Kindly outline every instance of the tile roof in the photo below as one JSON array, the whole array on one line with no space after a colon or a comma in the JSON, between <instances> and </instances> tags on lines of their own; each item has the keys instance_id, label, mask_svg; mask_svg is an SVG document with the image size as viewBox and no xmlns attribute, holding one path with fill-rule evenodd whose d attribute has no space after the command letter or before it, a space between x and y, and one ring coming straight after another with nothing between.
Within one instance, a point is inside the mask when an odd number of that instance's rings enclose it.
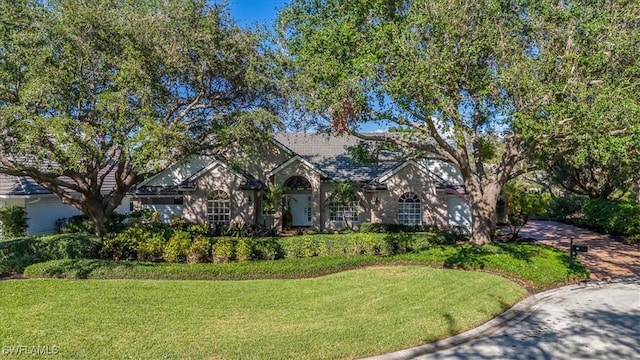
<instances>
[{"instance_id":1,"label":"tile roof","mask_svg":"<svg viewBox=\"0 0 640 360\"><path fill-rule=\"evenodd\" d=\"M30 177L24 176L14 176L0 173L0 196L22 196L48 194L51 194L52 192L38 184L35 180ZM116 181L114 176L106 176L103 182L102 191L104 193L111 191L116 187ZM72 183L76 183L71 179L62 175L59 179ZM45 163L42 167L52 167L51 163ZM99 174L102 175L107 170L103 169Z\"/></svg>"},{"instance_id":2,"label":"tile roof","mask_svg":"<svg viewBox=\"0 0 640 360\"><path fill-rule=\"evenodd\" d=\"M344 135L342 136L332 136L327 134L307 133L278 133L273 136L276 140L299 155L312 164L329 175L333 180L342 181L349 180L359 182L368 182L374 179L386 171L396 166L396 163L363 164L356 161L351 158L348 148L356 145L361 140L353 136Z\"/></svg>"},{"instance_id":3,"label":"tile roof","mask_svg":"<svg viewBox=\"0 0 640 360\"><path fill-rule=\"evenodd\" d=\"M28 177L22 177L12 176L4 174L0 174L0 195L11 196L22 196L40 194L50 194L51 192L39 185L32 179Z\"/></svg>"}]
</instances>

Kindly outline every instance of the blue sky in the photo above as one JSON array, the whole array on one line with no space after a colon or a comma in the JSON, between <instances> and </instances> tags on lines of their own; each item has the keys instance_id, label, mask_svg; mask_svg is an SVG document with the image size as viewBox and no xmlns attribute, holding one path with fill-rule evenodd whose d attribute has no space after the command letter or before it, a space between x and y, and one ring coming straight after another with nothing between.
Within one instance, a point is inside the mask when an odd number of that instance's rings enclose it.
<instances>
[{"instance_id":1,"label":"blue sky","mask_svg":"<svg viewBox=\"0 0 640 360\"><path fill-rule=\"evenodd\" d=\"M288 1L286 0L228 0L232 16L241 26L250 26L257 23L260 24L272 25L275 19L277 9L282 9Z\"/></svg>"},{"instance_id":2,"label":"blue sky","mask_svg":"<svg viewBox=\"0 0 640 360\"><path fill-rule=\"evenodd\" d=\"M257 24L261 25L265 25L270 29L273 25L277 15L277 11L282 9L290 0L227 0L231 13L232 18L241 26L246 27L251 27ZM379 124L371 123L365 123L360 126L360 131L370 132L377 131L386 130L386 126L381 127Z\"/></svg>"}]
</instances>

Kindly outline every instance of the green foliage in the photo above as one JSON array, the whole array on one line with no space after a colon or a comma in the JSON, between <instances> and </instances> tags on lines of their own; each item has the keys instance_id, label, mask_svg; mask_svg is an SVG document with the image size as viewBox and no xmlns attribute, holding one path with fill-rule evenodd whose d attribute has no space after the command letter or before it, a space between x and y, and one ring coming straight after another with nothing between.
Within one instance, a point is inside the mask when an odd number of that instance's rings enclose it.
<instances>
[{"instance_id":1,"label":"green foliage","mask_svg":"<svg viewBox=\"0 0 640 360\"><path fill-rule=\"evenodd\" d=\"M93 236L76 234L64 234L60 235L52 235L37 237L28 237L18 238L5 242L0 242L0 275L4 275L24 271L25 267L34 263L56 259L94 258L98 256L100 245Z\"/></svg>"},{"instance_id":2,"label":"green foliage","mask_svg":"<svg viewBox=\"0 0 640 360\"><path fill-rule=\"evenodd\" d=\"M239 261L248 261L254 258L255 245L255 241L250 238L242 238L238 240L236 248L236 259Z\"/></svg>"},{"instance_id":3,"label":"green foliage","mask_svg":"<svg viewBox=\"0 0 640 360\"><path fill-rule=\"evenodd\" d=\"M460 246L432 246L422 251L383 257L370 255L348 256L336 256L286 259L277 261L240 262L228 264L194 264L118 262L89 260L55 261L30 266L24 273L30 277L72 277L78 268L82 269L93 268L88 274L83 271L85 278L102 279L156 279L233 280L281 278L300 278L315 277L361 267L388 264L411 264L472 270L493 271L519 278L538 289L543 289L551 286L588 278L589 272L579 262L572 270L569 266L569 257L567 253L553 248L532 244L501 243L496 245L478 246L467 244Z\"/></svg>"},{"instance_id":4,"label":"green foliage","mask_svg":"<svg viewBox=\"0 0 640 360\"><path fill-rule=\"evenodd\" d=\"M438 227L433 225L408 225L393 223L370 223L366 222L360 224L359 231L366 233L370 232L373 233L388 233L411 232L435 232L439 231Z\"/></svg>"},{"instance_id":5,"label":"green foliage","mask_svg":"<svg viewBox=\"0 0 640 360\"><path fill-rule=\"evenodd\" d=\"M217 263L226 263L232 261L235 257L235 248L236 240L232 238L224 237L219 237L212 248L213 260Z\"/></svg>"},{"instance_id":6,"label":"green foliage","mask_svg":"<svg viewBox=\"0 0 640 360\"><path fill-rule=\"evenodd\" d=\"M28 224L27 223L26 212L23 207L13 206L0 207L0 239L3 238L7 239L25 235Z\"/></svg>"},{"instance_id":7,"label":"green foliage","mask_svg":"<svg viewBox=\"0 0 640 360\"><path fill-rule=\"evenodd\" d=\"M185 230L194 236L207 236L209 233L209 229L210 231L209 225L205 223L201 223L203 224L189 224L187 225Z\"/></svg>"},{"instance_id":8,"label":"green foliage","mask_svg":"<svg viewBox=\"0 0 640 360\"><path fill-rule=\"evenodd\" d=\"M254 255L254 259L259 260L275 260L284 258L285 252L280 242L275 238L266 238L262 239L255 239Z\"/></svg>"},{"instance_id":9,"label":"green foliage","mask_svg":"<svg viewBox=\"0 0 640 360\"><path fill-rule=\"evenodd\" d=\"M86 215L76 215L68 218L61 218L56 220L56 228L58 232L65 233L79 233L92 234L94 231L93 221ZM129 221L131 224L135 224L139 222L140 214L136 212L134 212L127 214L121 214L114 212L109 215L104 231L109 232L113 232L115 233L120 232L127 228L125 222Z\"/></svg>"},{"instance_id":10,"label":"green foliage","mask_svg":"<svg viewBox=\"0 0 640 360\"><path fill-rule=\"evenodd\" d=\"M165 244L165 240L163 237L156 234L154 235L149 234L150 236L138 243L137 254L138 252L138 260L143 261L157 261L161 259L163 255Z\"/></svg>"},{"instance_id":11,"label":"green foliage","mask_svg":"<svg viewBox=\"0 0 640 360\"><path fill-rule=\"evenodd\" d=\"M171 262L186 262L192 244L191 235L187 232L179 230L175 231L164 248L163 257L166 261Z\"/></svg>"},{"instance_id":12,"label":"green foliage","mask_svg":"<svg viewBox=\"0 0 640 360\"><path fill-rule=\"evenodd\" d=\"M585 198L584 196L572 195L560 197L555 197L551 199L549 206L549 214L551 218L559 220L565 220L576 217L581 216L582 208Z\"/></svg>"},{"instance_id":13,"label":"green foliage","mask_svg":"<svg viewBox=\"0 0 640 360\"><path fill-rule=\"evenodd\" d=\"M554 218L558 220L567 222L581 226L585 226L609 233L619 234L627 236L626 242L636 242L640 235L640 203L632 201L595 200L587 198L583 196L568 196L553 199L550 205L550 211Z\"/></svg>"},{"instance_id":14,"label":"green foliage","mask_svg":"<svg viewBox=\"0 0 640 360\"><path fill-rule=\"evenodd\" d=\"M266 62L270 49L261 46L262 34L234 25L225 4L213 4L204 0L153 1L135 0L115 3L109 0L84 1L53 0L45 1L0 2L2 45L0 68L0 126L4 131L0 141L1 171L12 175L29 176L37 182L52 188L68 202L95 220L95 229L101 236L107 218L136 183L167 164L211 146L220 146L248 138L262 138L281 123L273 113L277 103L274 73L277 69ZM113 191L99 192L105 183L115 184Z\"/></svg>"},{"instance_id":15,"label":"green foliage","mask_svg":"<svg viewBox=\"0 0 640 360\"><path fill-rule=\"evenodd\" d=\"M627 235L640 235L640 203L627 201L588 200L584 201L582 209L584 216L584 224L593 227L612 233Z\"/></svg>"},{"instance_id":16,"label":"green foliage","mask_svg":"<svg viewBox=\"0 0 640 360\"><path fill-rule=\"evenodd\" d=\"M82 233L91 234L93 231L93 224L91 220L85 215L78 215L68 218L61 218L56 220L56 227L58 232L65 233Z\"/></svg>"},{"instance_id":17,"label":"green foliage","mask_svg":"<svg viewBox=\"0 0 640 360\"><path fill-rule=\"evenodd\" d=\"M205 262L209 261L211 252L211 244L210 239L202 235L198 235L194 240L191 245L188 252L187 261L190 263L194 263Z\"/></svg>"},{"instance_id":18,"label":"green foliage","mask_svg":"<svg viewBox=\"0 0 640 360\"><path fill-rule=\"evenodd\" d=\"M104 236L101 251L101 257L103 258L117 260L134 260L138 258L138 247L140 243L145 241L150 234L140 228L130 228L121 233L111 233Z\"/></svg>"},{"instance_id":19,"label":"green foliage","mask_svg":"<svg viewBox=\"0 0 640 360\"><path fill-rule=\"evenodd\" d=\"M520 184L515 181L512 181L507 183L503 191L503 197L507 209L508 221L512 236L515 238L522 227L535 215L540 215L548 209L549 205L549 199L542 195L529 192Z\"/></svg>"}]
</instances>

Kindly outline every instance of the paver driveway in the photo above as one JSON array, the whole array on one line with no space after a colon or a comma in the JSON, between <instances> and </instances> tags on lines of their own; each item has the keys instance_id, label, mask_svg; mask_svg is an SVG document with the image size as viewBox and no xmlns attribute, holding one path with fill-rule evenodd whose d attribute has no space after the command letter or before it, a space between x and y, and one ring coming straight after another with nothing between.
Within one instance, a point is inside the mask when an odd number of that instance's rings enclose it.
<instances>
[{"instance_id":1,"label":"paver driveway","mask_svg":"<svg viewBox=\"0 0 640 360\"><path fill-rule=\"evenodd\" d=\"M533 221L520 232L524 236L534 238L542 243L568 251L571 237L575 244L589 245L589 252L578 256L592 273L590 282L567 286L531 296L517 304L504 314L488 323L467 332L442 341L376 357L381 360L402 359L628 359L640 359L640 245L625 245L616 241L611 237L572 226L550 221Z\"/></svg>"},{"instance_id":2,"label":"paver driveway","mask_svg":"<svg viewBox=\"0 0 640 360\"><path fill-rule=\"evenodd\" d=\"M552 246L568 252L571 238L574 238L574 244L589 246L589 251L578 255L579 260L591 271L591 280L615 279L636 276L640 276L640 245L628 245L615 241L612 236L600 234L573 226L551 221L532 221L523 228L520 233L523 236L533 238L544 244Z\"/></svg>"}]
</instances>

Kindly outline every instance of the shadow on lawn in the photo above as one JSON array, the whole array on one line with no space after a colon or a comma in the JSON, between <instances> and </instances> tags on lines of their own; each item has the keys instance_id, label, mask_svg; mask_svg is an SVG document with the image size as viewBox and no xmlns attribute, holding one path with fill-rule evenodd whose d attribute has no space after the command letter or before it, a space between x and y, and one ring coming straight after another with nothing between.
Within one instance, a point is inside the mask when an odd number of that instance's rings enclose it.
<instances>
[{"instance_id":1,"label":"shadow on lawn","mask_svg":"<svg viewBox=\"0 0 640 360\"><path fill-rule=\"evenodd\" d=\"M576 259L572 263L568 253L555 251L544 246L535 244L527 244L503 243L480 246L471 244L467 244L457 247L454 253L446 257L443 264L445 268L453 268L471 270L483 270L487 268L495 268L497 264L502 263L504 266L510 262L517 264L519 262L524 265L547 260L550 268L557 267L566 268L566 279L588 278L589 272L585 266Z\"/></svg>"},{"instance_id":2,"label":"shadow on lawn","mask_svg":"<svg viewBox=\"0 0 640 360\"><path fill-rule=\"evenodd\" d=\"M541 252L541 248L537 246L506 244L500 244L480 246L470 244L466 244L457 248L456 253L448 257L445 261L445 267L454 268L459 268L482 269L487 265L491 257L502 256L506 256L521 261L530 262L532 258L540 256Z\"/></svg>"},{"instance_id":3,"label":"shadow on lawn","mask_svg":"<svg viewBox=\"0 0 640 360\"><path fill-rule=\"evenodd\" d=\"M43 272L51 277L81 279L87 279L95 270L111 271L116 268L125 269L129 269L135 267L148 266L152 266L152 264L125 262L117 262L93 259L67 259L56 262L45 264L46 268Z\"/></svg>"}]
</instances>

